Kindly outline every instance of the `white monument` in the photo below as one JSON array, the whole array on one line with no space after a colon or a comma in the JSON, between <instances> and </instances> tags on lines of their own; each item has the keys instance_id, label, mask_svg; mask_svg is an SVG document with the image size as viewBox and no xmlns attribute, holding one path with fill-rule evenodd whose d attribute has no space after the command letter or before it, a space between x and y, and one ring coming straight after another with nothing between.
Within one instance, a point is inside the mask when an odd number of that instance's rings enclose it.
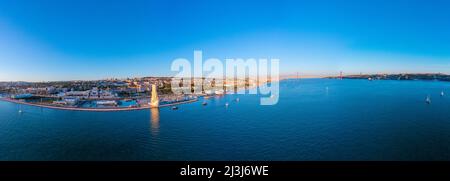
<instances>
[{"instance_id":1,"label":"white monument","mask_svg":"<svg viewBox=\"0 0 450 181\"><path fill-rule=\"evenodd\" d=\"M156 88L156 85L154 84L152 84L151 98L150 103L149 102L151 108L154 108L159 107L159 100Z\"/></svg>"}]
</instances>

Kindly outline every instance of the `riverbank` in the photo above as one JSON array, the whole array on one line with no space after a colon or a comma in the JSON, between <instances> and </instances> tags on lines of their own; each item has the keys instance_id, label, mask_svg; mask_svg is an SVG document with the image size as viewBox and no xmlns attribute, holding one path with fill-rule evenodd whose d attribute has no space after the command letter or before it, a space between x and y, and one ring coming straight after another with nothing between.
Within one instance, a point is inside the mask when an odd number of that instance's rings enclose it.
<instances>
[{"instance_id":1,"label":"riverbank","mask_svg":"<svg viewBox=\"0 0 450 181\"><path fill-rule=\"evenodd\" d=\"M0 97L0 101L4 101L13 103L26 105L45 108L62 110L77 111L81 111L102 112L127 111L131 111L148 109L153 108L149 105L146 105L138 107L126 107L98 108L92 108L74 107L60 106L45 104L33 103L21 101L19 100L6 97ZM158 109L159 108L175 106L177 105L184 104L192 103L198 101L199 98L202 97L206 96L206 94L204 95L198 95L198 97L194 99L183 101L172 103L159 105ZM258 87L261 85L253 85L255 86L250 86L246 88L244 87L238 87L237 91L231 94L233 94L242 91L259 88ZM225 94L217 95L210 95L213 96L223 96L229 93L225 92L223 93Z\"/></svg>"},{"instance_id":2,"label":"riverbank","mask_svg":"<svg viewBox=\"0 0 450 181\"><path fill-rule=\"evenodd\" d=\"M378 80L414 80L435 81L444 81L449 82L450 80L450 75L443 74L439 73L408 73L406 74L367 74L353 75L337 76L327 77L325 78L338 79L359 79Z\"/></svg>"},{"instance_id":3,"label":"riverbank","mask_svg":"<svg viewBox=\"0 0 450 181\"><path fill-rule=\"evenodd\" d=\"M100 112L104 112L125 111L132 111L139 110L148 109L152 108L150 106L136 107L116 108L88 108L68 107L63 107L59 106L47 105L32 103L25 102L9 98L0 98L1 101L4 101L19 104L45 108L62 110L77 111L83 111ZM177 105L190 103L198 101L198 98L190 100L177 102L175 103L160 105L158 108L168 107Z\"/></svg>"}]
</instances>

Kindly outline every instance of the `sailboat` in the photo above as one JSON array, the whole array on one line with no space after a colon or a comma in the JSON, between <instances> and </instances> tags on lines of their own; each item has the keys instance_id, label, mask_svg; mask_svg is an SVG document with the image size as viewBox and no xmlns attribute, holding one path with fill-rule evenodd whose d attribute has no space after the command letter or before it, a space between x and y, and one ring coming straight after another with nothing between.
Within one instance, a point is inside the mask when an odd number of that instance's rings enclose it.
<instances>
[{"instance_id":1,"label":"sailboat","mask_svg":"<svg viewBox=\"0 0 450 181\"><path fill-rule=\"evenodd\" d=\"M225 102L225 106L228 107L229 105L228 101L226 104Z\"/></svg>"},{"instance_id":2,"label":"sailboat","mask_svg":"<svg viewBox=\"0 0 450 181\"><path fill-rule=\"evenodd\" d=\"M21 105L19 105L19 111L17 112L22 113L23 113L22 108L21 110Z\"/></svg>"},{"instance_id":3,"label":"sailboat","mask_svg":"<svg viewBox=\"0 0 450 181\"><path fill-rule=\"evenodd\" d=\"M444 91L441 91L441 94L439 95L444 96Z\"/></svg>"},{"instance_id":4,"label":"sailboat","mask_svg":"<svg viewBox=\"0 0 450 181\"><path fill-rule=\"evenodd\" d=\"M426 100L425 100L427 104L430 104L431 103L431 99L430 96L427 96Z\"/></svg>"}]
</instances>

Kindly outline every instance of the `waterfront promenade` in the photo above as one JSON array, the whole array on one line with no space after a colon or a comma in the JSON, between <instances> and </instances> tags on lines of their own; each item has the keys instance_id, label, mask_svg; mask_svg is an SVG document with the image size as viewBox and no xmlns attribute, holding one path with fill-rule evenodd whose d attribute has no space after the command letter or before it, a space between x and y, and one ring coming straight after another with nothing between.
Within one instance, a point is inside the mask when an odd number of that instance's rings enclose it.
<instances>
[{"instance_id":1,"label":"waterfront promenade","mask_svg":"<svg viewBox=\"0 0 450 181\"><path fill-rule=\"evenodd\" d=\"M1 101L3 101L20 104L32 106L47 108L52 109L66 110L75 111L82 111L103 112L124 111L131 111L138 110L148 109L152 108L149 106L135 107L115 108L89 108L69 107L55 106L51 105L47 105L32 103L25 102L9 98L0 98ZM159 108L173 106L177 105L190 103L198 101L198 98L190 100L177 102L175 103L159 105L158 109Z\"/></svg>"}]
</instances>

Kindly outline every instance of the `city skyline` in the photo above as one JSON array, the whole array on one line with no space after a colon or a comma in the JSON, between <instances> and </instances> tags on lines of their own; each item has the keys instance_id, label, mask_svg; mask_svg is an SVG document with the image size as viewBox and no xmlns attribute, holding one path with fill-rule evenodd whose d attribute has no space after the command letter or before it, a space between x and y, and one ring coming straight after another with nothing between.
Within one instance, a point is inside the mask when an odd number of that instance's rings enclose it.
<instances>
[{"instance_id":1,"label":"city skyline","mask_svg":"<svg viewBox=\"0 0 450 181\"><path fill-rule=\"evenodd\" d=\"M192 60L193 50L203 50L205 58L259 58L264 57L280 59L280 75L294 75L298 71L303 76L316 76L337 75L341 71L347 74L372 73L450 73L450 43L450 25L446 22L450 17L450 13L445 9L450 3L445 1L433 3L422 1L408 1L398 0L393 2L359 1L344 4L337 1L317 1L313 2L281 1L274 2L200 1L193 3L174 1L134 1L130 2L114 1L60 1L46 0L30 2L20 0L16 1L0 1L0 81L34 81L95 80L110 78L142 77L149 76L172 76L176 73L170 71L171 62L178 57Z\"/></svg>"}]
</instances>

